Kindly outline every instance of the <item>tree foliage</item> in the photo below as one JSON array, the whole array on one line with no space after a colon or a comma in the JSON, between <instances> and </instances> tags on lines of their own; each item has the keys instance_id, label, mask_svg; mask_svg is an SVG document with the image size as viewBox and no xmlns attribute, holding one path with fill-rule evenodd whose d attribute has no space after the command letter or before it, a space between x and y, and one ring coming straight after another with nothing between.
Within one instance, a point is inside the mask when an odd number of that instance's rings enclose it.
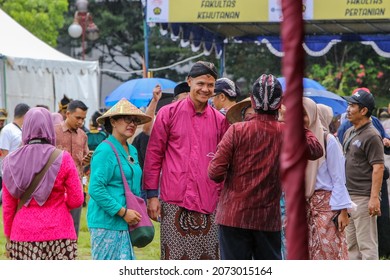
<instances>
[{"instance_id":1,"label":"tree foliage","mask_svg":"<svg viewBox=\"0 0 390 280\"><path fill-rule=\"evenodd\" d=\"M51 1L43 0L0 0L0 7L15 20L36 36L45 42L54 47L57 45L57 39L59 34L59 30L64 24L64 15L68 10L68 0L49 0Z\"/></svg>"},{"instance_id":2,"label":"tree foliage","mask_svg":"<svg viewBox=\"0 0 390 280\"><path fill-rule=\"evenodd\" d=\"M330 52L324 56L319 58L308 58L307 69L307 76L316 80L322 84L329 90L337 93L340 95L350 95L355 88L362 87L369 88L374 95L380 97L388 97L390 85L390 67L388 64L388 59L380 56L369 46L365 46L360 43L345 42L335 45Z\"/></svg>"},{"instance_id":3,"label":"tree foliage","mask_svg":"<svg viewBox=\"0 0 390 280\"><path fill-rule=\"evenodd\" d=\"M141 1L131 1L125 0L111 1L108 0L95 2L89 1L88 11L93 15L93 20L99 28L100 34L99 39L93 42L88 42L87 53L94 49L98 50L100 54L100 60L106 68L129 72L142 71L145 54L144 35L143 10ZM148 43L149 69L162 67L173 64L194 55L189 48L179 48L178 42L174 42L167 36L161 36L157 27L149 28L149 36ZM186 71L181 71L181 66L152 73L153 77L160 77L178 81L184 80L187 73ZM67 33L67 24L71 24L76 7L71 3L65 26L61 32L60 39L62 46L71 45L72 40ZM138 73L125 75L112 73L104 73L114 78L123 81L133 78L138 78L142 76L142 73Z\"/></svg>"},{"instance_id":4,"label":"tree foliage","mask_svg":"<svg viewBox=\"0 0 390 280\"><path fill-rule=\"evenodd\" d=\"M266 47L251 43L232 43L226 45L225 49L226 51L226 73L233 81L238 81L243 95L248 95L251 90L253 82L263 73L272 74L277 77L281 76L281 63L282 59L270 53Z\"/></svg>"}]
</instances>

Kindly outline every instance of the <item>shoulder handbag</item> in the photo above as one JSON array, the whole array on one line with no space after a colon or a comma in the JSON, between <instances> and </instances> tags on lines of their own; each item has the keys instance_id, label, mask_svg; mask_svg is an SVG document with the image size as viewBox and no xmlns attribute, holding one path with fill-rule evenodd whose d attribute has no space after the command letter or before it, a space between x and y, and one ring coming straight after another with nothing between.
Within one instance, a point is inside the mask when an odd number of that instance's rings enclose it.
<instances>
[{"instance_id":1,"label":"shoulder handbag","mask_svg":"<svg viewBox=\"0 0 390 280\"><path fill-rule=\"evenodd\" d=\"M141 198L136 196L131 192L123 171L123 170L117 150L111 142L107 140L103 140L110 145L114 152L116 156L121 173L125 192L126 201L126 205L127 209L132 209L138 212L142 216L140 222L135 225L129 225L129 230L131 241L133 246L140 248L142 248L149 244L154 239L155 230L153 224L148 216L145 201Z\"/></svg>"},{"instance_id":2,"label":"shoulder handbag","mask_svg":"<svg viewBox=\"0 0 390 280\"><path fill-rule=\"evenodd\" d=\"M23 206L30 197L35 190L38 185L38 184L46 173L49 168L62 151L62 150L56 148L52 153L49 158L49 159L45 165L39 173L35 175L34 179L32 181L25 192L22 195L18 204L16 212L18 212Z\"/></svg>"}]
</instances>

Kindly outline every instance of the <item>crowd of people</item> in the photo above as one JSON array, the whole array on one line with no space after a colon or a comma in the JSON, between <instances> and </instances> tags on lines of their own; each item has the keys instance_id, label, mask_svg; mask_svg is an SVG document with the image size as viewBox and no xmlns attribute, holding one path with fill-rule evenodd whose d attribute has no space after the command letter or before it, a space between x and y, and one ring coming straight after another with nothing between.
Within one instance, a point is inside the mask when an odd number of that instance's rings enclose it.
<instances>
[{"instance_id":1,"label":"crowd of people","mask_svg":"<svg viewBox=\"0 0 390 280\"><path fill-rule=\"evenodd\" d=\"M279 260L288 258L285 235L289 212L285 200L285 191L289 186L281 180L280 159L283 143L283 135L288 109L283 104L283 89L277 78L271 74L263 74L254 82L249 94L243 94L237 84L225 76L218 79L217 68L210 62L198 61L191 67L186 80L175 87L172 103L159 106L163 91L158 84L153 90L153 96L144 112L125 99L118 101L112 108L96 110L89 123L89 130L85 125L88 107L83 102L65 97L59 102L59 111L54 113L41 106L31 107L22 103L15 107L13 121L3 126L9 112L0 109L0 138L3 221L7 256L12 259L77 259L77 244L82 206L87 207L87 224L91 240L91 253L94 260L131 260L136 259L128 227L138 224L143 216L126 203L124 181L133 194L145 200L149 217L160 224L161 260L205 259L216 260ZM332 124L334 118L332 108L304 97L302 122L304 127L307 164L305 178L305 188L309 259L315 260L374 259L390 257L389 226L388 171L385 167L385 153L390 155L390 139L379 120L372 116L375 105L373 94L366 88L359 88L346 98L348 107L337 131Z\"/></svg>"}]
</instances>

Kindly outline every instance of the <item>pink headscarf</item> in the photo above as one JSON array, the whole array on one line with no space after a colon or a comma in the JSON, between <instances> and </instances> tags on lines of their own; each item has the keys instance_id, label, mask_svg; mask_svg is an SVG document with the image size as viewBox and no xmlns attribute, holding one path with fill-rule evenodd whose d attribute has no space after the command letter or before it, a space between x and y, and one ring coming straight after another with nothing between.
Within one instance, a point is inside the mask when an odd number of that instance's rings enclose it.
<instances>
[{"instance_id":1,"label":"pink headscarf","mask_svg":"<svg viewBox=\"0 0 390 280\"><path fill-rule=\"evenodd\" d=\"M3 161L3 181L8 190L13 197L19 199L29 186L36 174L42 170L55 148L55 133L51 114L46 108L36 107L31 109L25 114L22 130L22 138L23 146L14 152L5 157ZM56 178L62 162L62 157L63 153L61 153L48 170L32 195L25 205L28 205L32 197L34 198L39 205L44 205L51 192ZM38 139L45 143L31 143Z\"/></svg>"},{"instance_id":2,"label":"pink headscarf","mask_svg":"<svg viewBox=\"0 0 390 280\"><path fill-rule=\"evenodd\" d=\"M64 120L62 115L60 113L56 112L52 113L51 114L51 115L53 122L54 125L61 123Z\"/></svg>"}]
</instances>

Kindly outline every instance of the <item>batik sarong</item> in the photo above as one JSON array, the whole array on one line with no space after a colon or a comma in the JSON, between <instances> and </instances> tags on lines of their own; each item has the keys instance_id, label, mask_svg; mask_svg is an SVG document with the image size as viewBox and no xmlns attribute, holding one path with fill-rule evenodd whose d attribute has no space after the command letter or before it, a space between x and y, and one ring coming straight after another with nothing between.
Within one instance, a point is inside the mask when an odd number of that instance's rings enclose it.
<instances>
[{"instance_id":1,"label":"batik sarong","mask_svg":"<svg viewBox=\"0 0 390 280\"><path fill-rule=\"evenodd\" d=\"M41 241L37 242L11 241L7 248L10 253L10 258L14 260L75 260L77 256L77 240L61 239L63 240Z\"/></svg>"},{"instance_id":2,"label":"batik sarong","mask_svg":"<svg viewBox=\"0 0 390 280\"><path fill-rule=\"evenodd\" d=\"M188 210L173 204L161 202L161 251L161 260L184 260L189 259L194 260L209 259L216 260L220 259L218 236L218 228L214 221L215 221L215 214L204 214L197 212Z\"/></svg>"},{"instance_id":3,"label":"batik sarong","mask_svg":"<svg viewBox=\"0 0 390 280\"><path fill-rule=\"evenodd\" d=\"M127 230L112 230L97 228L89 228L91 239L91 244L92 260L131 260L135 259L135 257L129 233Z\"/></svg>"},{"instance_id":4,"label":"batik sarong","mask_svg":"<svg viewBox=\"0 0 390 280\"><path fill-rule=\"evenodd\" d=\"M309 200L308 220L309 226L309 258L313 260L339 260L348 259L348 249L347 249L345 232L338 231L332 219L336 213L336 211L332 211L329 204L330 202L331 192L329 191L318 190L314 192L313 196Z\"/></svg>"}]
</instances>

